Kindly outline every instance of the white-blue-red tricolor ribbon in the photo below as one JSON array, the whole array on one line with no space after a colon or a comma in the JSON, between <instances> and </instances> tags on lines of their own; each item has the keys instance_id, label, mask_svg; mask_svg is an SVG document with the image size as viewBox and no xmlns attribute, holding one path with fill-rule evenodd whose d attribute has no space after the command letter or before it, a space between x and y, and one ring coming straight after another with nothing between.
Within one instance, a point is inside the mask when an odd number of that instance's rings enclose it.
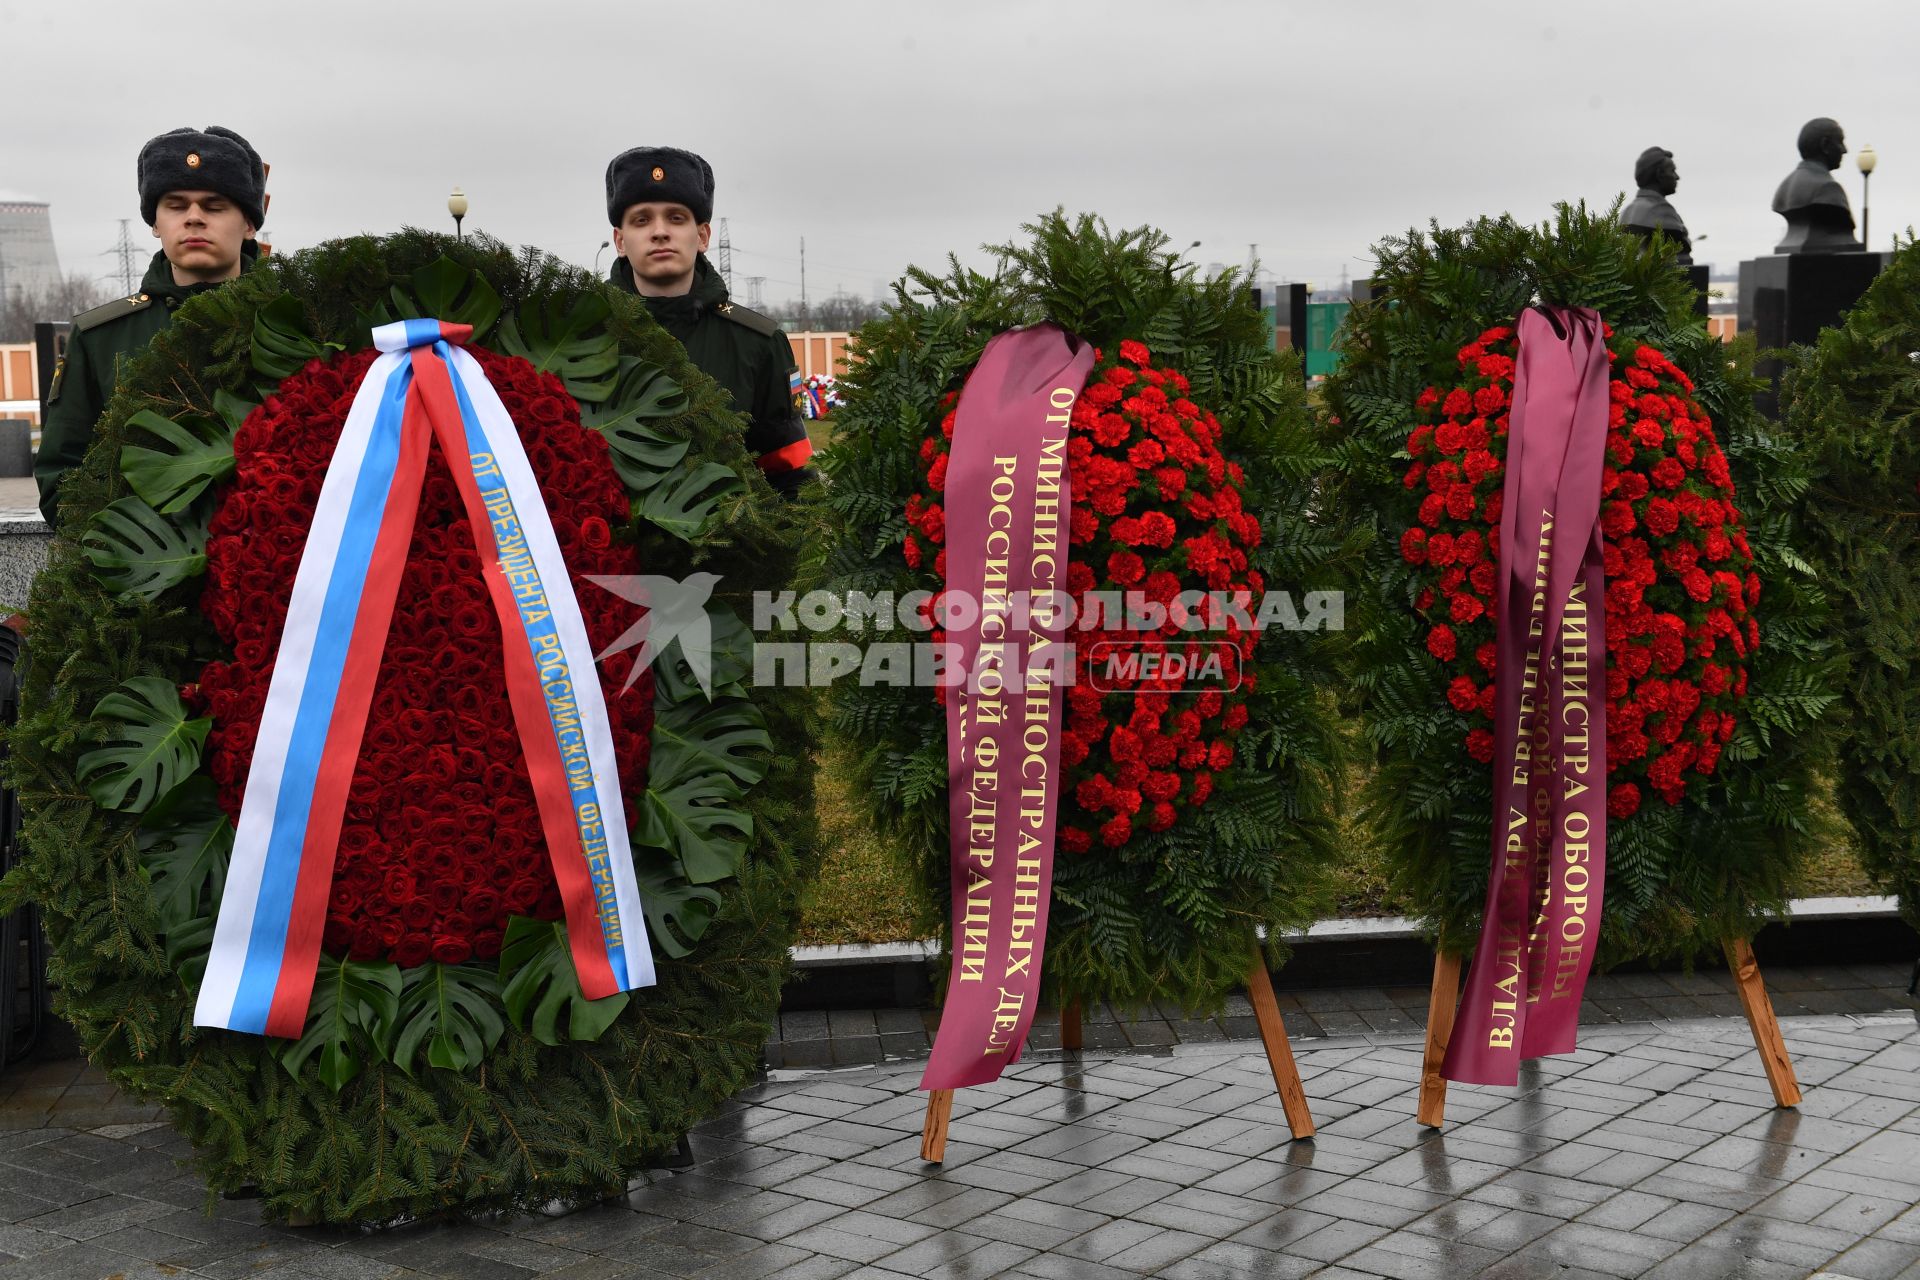
<instances>
[{"instance_id":1,"label":"white-blue-red tricolor ribbon","mask_svg":"<svg viewBox=\"0 0 1920 1280\"><path fill-rule=\"evenodd\" d=\"M502 624L504 678L565 911L571 953L584 994L593 999L652 984L655 977L631 855L610 725L585 627L539 488L513 422L474 358L458 347L471 333L467 326L413 319L373 330L380 355L364 377L331 460L300 564L260 726L195 1024L292 1038L302 1035L318 960L339 833L423 486L430 442L437 440L468 513L490 595Z\"/></svg>"}]
</instances>

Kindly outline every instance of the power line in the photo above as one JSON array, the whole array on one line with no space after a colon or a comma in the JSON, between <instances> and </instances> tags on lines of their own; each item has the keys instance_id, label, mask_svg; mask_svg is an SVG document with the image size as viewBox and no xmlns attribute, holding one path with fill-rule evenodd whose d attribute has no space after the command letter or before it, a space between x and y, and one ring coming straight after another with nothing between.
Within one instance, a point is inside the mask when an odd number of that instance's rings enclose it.
<instances>
[{"instance_id":1,"label":"power line","mask_svg":"<svg viewBox=\"0 0 1920 1280\"><path fill-rule=\"evenodd\" d=\"M901 273L897 270L890 272L845 264L823 262L815 257L814 266L842 271L858 275L879 276L896 276ZM796 258L741 248L735 252L752 257L759 257L789 263L798 262Z\"/></svg>"},{"instance_id":2,"label":"power line","mask_svg":"<svg viewBox=\"0 0 1920 1280\"><path fill-rule=\"evenodd\" d=\"M120 235L117 243L104 252L102 256L118 255L118 273L121 291L130 296L134 291L134 269L137 250L130 233L130 219L120 219Z\"/></svg>"}]
</instances>

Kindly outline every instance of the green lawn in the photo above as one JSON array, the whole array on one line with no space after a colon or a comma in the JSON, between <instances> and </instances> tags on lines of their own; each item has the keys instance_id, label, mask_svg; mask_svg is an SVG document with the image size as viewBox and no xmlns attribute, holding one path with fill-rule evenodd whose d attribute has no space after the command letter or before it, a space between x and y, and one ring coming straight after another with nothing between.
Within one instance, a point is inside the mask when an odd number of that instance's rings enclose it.
<instances>
[{"instance_id":1,"label":"green lawn","mask_svg":"<svg viewBox=\"0 0 1920 1280\"><path fill-rule=\"evenodd\" d=\"M924 895L905 859L864 827L857 804L831 751L822 760L817 784L823 851L819 876L803 891L799 940L804 944L904 941L925 936L915 924ZM1812 862L1800 896L1855 896L1875 893L1859 865L1852 833L1828 801L1817 815L1829 832L1826 851ZM1348 842L1349 858L1340 880L1337 913L1343 916L1405 915L1407 907L1389 895L1383 860L1357 828Z\"/></svg>"}]
</instances>

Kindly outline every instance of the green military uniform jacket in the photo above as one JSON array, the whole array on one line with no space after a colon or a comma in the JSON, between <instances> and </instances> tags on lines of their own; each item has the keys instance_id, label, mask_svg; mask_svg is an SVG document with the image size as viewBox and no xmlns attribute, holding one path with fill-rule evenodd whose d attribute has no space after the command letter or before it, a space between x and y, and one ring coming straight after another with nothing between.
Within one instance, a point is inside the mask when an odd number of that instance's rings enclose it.
<instances>
[{"instance_id":1,"label":"green military uniform jacket","mask_svg":"<svg viewBox=\"0 0 1920 1280\"><path fill-rule=\"evenodd\" d=\"M812 450L799 407L800 381L787 337L772 319L731 302L723 279L702 254L697 260L694 282L689 294L668 298L642 297L652 317L684 346L692 362L727 390L749 420L745 443L773 487L789 496L814 476L807 464ZM617 288L636 293L630 264L623 257L613 264L610 280Z\"/></svg>"},{"instance_id":2,"label":"green military uniform jacket","mask_svg":"<svg viewBox=\"0 0 1920 1280\"><path fill-rule=\"evenodd\" d=\"M79 464L92 444L98 419L113 394L123 362L145 351L152 338L170 324L174 311L192 296L219 286L215 284L176 285L165 253L156 253L136 293L74 316L65 354L50 386L34 470L41 512L51 525L56 523L58 488L64 475ZM257 255L257 245L249 239L243 247L242 270L249 268Z\"/></svg>"}]
</instances>

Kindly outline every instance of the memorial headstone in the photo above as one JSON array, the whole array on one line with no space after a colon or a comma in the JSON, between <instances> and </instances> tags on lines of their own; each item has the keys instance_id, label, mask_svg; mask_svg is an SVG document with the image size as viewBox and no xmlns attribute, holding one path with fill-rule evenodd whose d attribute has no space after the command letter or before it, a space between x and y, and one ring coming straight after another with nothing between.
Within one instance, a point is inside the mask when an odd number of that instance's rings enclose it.
<instances>
[{"instance_id":1,"label":"memorial headstone","mask_svg":"<svg viewBox=\"0 0 1920 1280\"><path fill-rule=\"evenodd\" d=\"M1886 255L1870 254L1854 236L1854 221L1847 195L1831 174L1846 153L1843 130L1834 120L1822 117L1807 122L1798 138L1801 161L1779 185L1771 207L1788 221L1788 231L1773 254L1741 263L1739 285L1739 328L1754 333L1762 350L1814 342L1822 329L1837 325L1886 263ZM1755 398L1760 410L1770 418L1778 415L1779 360L1763 360L1755 367L1771 384Z\"/></svg>"}]
</instances>

